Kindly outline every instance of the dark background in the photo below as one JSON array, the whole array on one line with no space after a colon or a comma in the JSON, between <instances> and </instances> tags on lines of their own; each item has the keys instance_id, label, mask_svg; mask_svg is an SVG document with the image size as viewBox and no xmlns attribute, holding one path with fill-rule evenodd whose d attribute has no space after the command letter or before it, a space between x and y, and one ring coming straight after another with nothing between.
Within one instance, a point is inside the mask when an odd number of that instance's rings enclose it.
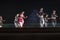
<instances>
[{"instance_id":1,"label":"dark background","mask_svg":"<svg viewBox=\"0 0 60 40\"><path fill-rule=\"evenodd\" d=\"M2 18L6 20L5 24L6 23L13 23L14 19L14 16L22 10L26 11L25 12L25 16L26 14L27 16L30 15L32 10L36 9L39 10L42 6L44 8L44 12L48 13L50 15L53 9L55 9L57 12L58 16L60 16L60 1L58 0L39 0L41 1L35 0L1 0L0 3L0 15L2 15L4 17Z\"/></svg>"}]
</instances>

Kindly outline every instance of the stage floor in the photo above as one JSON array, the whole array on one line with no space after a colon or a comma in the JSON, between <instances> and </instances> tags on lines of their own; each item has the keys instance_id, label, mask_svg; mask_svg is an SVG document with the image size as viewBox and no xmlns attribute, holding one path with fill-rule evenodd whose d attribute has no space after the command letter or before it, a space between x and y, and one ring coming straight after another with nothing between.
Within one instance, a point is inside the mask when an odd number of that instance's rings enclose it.
<instances>
[{"instance_id":1,"label":"stage floor","mask_svg":"<svg viewBox=\"0 0 60 40\"><path fill-rule=\"evenodd\" d=\"M0 33L60 33L60 27L54 27L56 28L52 27L48 27L50 28L20 28L22 29L18 28L0 28Z\"/></svg>"},{"instance_id":2,"label":"stage floor","mask_svg":"<svg viewBox=\"0 0 60 40\"><path fill-rule=\"evenodd\" d=\"M23 29L17 28L0 28L0 39L3 40L58 40L59 39L60 40L60 28L56 27L58 28L51 27L49 28L21 28Z\"/></svg>"}]
</instances>

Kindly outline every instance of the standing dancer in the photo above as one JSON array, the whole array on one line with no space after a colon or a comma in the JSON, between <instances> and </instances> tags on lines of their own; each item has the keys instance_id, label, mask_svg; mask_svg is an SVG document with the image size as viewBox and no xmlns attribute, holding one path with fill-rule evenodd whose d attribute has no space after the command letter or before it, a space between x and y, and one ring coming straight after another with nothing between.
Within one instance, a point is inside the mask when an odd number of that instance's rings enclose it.
<instances>
[{"instance_id":1,"label":"standing dancer","mask_svg":"<svg viewBox=\"0 0 60 40\"><path fill-rule=\"evenodd\" d=\"M25 17L24 14L25 12L23 10L20 14L18 21L19 21L19 27L22 28L24 23L24 18L26 18L27 18L27 16Z\"/></svg>"},{"instance_id":2,"label":"standing dancer","mask_svg":"<svg viewBox=\"0 0 60 40\"><path fill-rule=\"evenodd\" d=\"M0 28L1 28L3 24L3 19L1 15L0 17Z\"/></svg>"},{"instance_id":3,"label":"standing dancer","mask_svg":"<svg viewBox=\"0 0 60 40\"><path fill-rule=\"evenodd\" d=\"M45 17L45 27L49 26L48 25L48 21L50 18L49 19L48 14L46 14Z\"/></svg>"},{"instance_id":4,"label":"standing dancer","mask_svg":"<svg viewBox=\"0 0 60 40\"><path fill-rule=\"evenodd\" d=\"M51 16L53 28L54 27L56 26L56 17L58 17L56 14L56 10L53 10L53 12Z\"/></svg>"},{"instance_id":5,"label":"standing dancer","mask_svg":"<svg viewBox=\"0 0 60 40\"><path fill-rule=\"evenodd\" d=\"M19 25L18 20L19 14L16 14L14 21L14 24L17 29L18 27L18 23Z\"/></svg>"},{"instance_id":6,"label":"standing dancer","mask_svg":"<svg viewBox=\"0 0 60 40\"><path fill-rule=\"evenodd\" d=\"M40 26L43 27L44 27L44 23L45 23L44 19L44 15L43 8L41 8L39 12L39 14L37 14L40 19Z\"/></svg>"}]
</instances>

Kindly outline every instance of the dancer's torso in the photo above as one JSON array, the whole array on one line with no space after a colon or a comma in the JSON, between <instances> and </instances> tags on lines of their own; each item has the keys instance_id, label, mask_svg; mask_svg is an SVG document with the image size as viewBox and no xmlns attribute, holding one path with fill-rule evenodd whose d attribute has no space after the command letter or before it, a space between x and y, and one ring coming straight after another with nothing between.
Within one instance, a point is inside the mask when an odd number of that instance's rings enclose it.
<instances>
[{"instance_id":1,"label":"dancer's torso","mask_svg":"<svg viewBox=\"0 0 60 40\"><path fill-rule=\"evenodd\" d=\"M22 14L21 14L18 20L20 21L18 22L23 22L25 20L23 19L24 15Z\"/></svg>"},{"instance_id":2,"label":"dancer's torso","mask_svg":"<svg viewBox=\"0 0 60 40\"><path fill-rule=\"evenodd\" d=\"M44 19L43 15L40 16L40 21L43 21Z\"/></svg>"},{"instance_id":3,"label":"dancer's torso","mask_svg":"<svg viewBox=\"0 0 60 40\"><path fill-rule=\"evenodd\" d=\"M56 19L56 15L52 15L52 20L55 20Z\"/></svg>"}]
</instances>

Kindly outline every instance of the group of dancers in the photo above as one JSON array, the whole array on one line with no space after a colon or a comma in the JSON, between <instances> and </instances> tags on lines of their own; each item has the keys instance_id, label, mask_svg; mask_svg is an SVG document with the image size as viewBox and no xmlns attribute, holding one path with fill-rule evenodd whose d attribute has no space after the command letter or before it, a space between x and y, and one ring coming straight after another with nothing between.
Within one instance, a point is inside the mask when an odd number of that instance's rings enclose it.
<instances>
[{"instance_id":1,"label":"group of dancers","mask_svg":"<svg viewBox=\"0 0 60 40\"><path fill-rule=\"evenodd\" d=\"M51 24L52 22L53 27L55 27L57 22L56 21L57 16L58 17L56 13L56 10L53 10L50 18L49 15L45 13L44 12L42 7L39 12L38 10L38 13L36 15L39 17L40 21L39 19L40 27L45 27L43 26L48 27L48 20L51 19ZM27 16L25 17L24 15L24 11L20 12L22 13L16 15L15 18L14 22L15 26L15 27L19 27L22 28L24 23L24 18L25 18L29 18Z\"/></svg>"},{"instance_id":2,"label":"group of dancers","mask_svg":"<svg viewBox=\"0 0 60 40\"><path fill-rule=\"evenodd\" d=\"M45 27L43 26L48 27L48 20L51 19L51 24L52 22L53 27L55 27L57 22L56 21L57 16L58 17L56 13L56 9L55 11L54 9L51 15L51 17L49 17L49 15L43 12L43 8L41 8L37 15L40 19L40 27Z\"/></svg>"},{"instance_id":3,"label":"group of dancers","mask_svg":"<svg viewBox=\"0 0 60 40\"><path fill-rule=\"evenodd\" d=\"M49 16L46 12L45 14L42 7L37 13L36 16L37 14L37 16L40 20L39 19L40 27L45 27L43 26L48 27L48 20L52 19L51 20L51 24L52 22L53 27L55 27L57 22L56 21L57 16L58 17L56 13L56 10L53 10L50 18ZM25 11L20 12L18 15L17 13L14 20L14 24L16 28L22 28L24 24L24 19L28 18L28 16L24 16ZM3 21L2 23L3 20L1 15L0 18L0 27L2 27Z\"/></svg>"}]
</instances>

